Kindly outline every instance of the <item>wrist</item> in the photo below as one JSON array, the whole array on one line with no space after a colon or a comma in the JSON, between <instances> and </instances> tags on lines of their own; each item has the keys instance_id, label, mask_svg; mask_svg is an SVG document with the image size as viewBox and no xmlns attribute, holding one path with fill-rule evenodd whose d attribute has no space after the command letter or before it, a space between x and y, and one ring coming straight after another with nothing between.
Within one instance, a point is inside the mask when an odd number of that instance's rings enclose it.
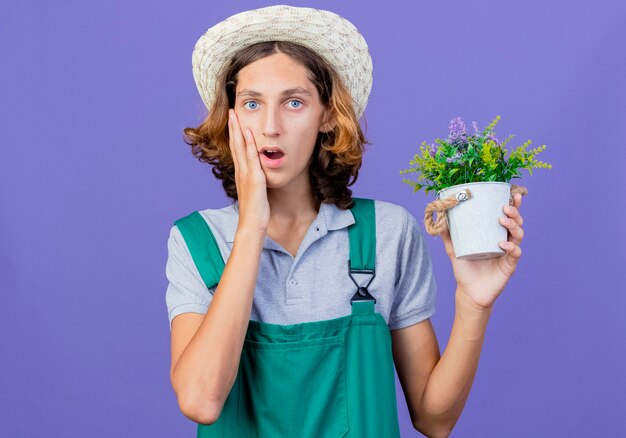
<instances>
[{"instance_id":1,"label":"wrist","mask_svg":"<svg viewBox=\"0 0 626 438\"><path fill-rule=\"evenodd\" d=\"M486 306L481 305L477 303L465 292L461 288L457 286L455 297L455 302L457 309L465 315L472 317L481 318L487 318L490 316L493 309L493 304Z\"/></svg>"},{"instance_id":2,"label":"wrist","mask_svg":"<svg viewBox=\"0 0 626 438\"><path fill-rule=\"evenodd\" d=\"M249 228L241 227L236 230L234 241L239 242L246 244L258 244L262 246L265 239L266 233L264 230Z\"/></svg>"}]
</instances>

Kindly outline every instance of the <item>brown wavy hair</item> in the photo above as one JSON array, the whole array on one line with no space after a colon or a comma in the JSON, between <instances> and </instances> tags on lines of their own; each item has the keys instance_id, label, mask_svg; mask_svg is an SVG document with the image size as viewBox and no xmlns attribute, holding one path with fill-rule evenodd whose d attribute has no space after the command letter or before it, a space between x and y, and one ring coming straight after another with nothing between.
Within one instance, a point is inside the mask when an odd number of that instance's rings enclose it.
<instances>
[{"instance_id":1,"label":"brown wavy hair","mask_svg":"<svg viewBox=\"0 0 626 438\"><path fill-rule=\"evenodd\" d=\"M234 107L238 73L245 66L259 59L277 53L284 53L300 63L306 68L309 80L316 86L322 104L337 123L332 131L318 133L309 168L310 179L317 210L322 202L331 203L342 209L346 209L352 206L352 192L348 187L356 182L366 144L370 144L363 134L352 104L352 98L340 77L332 66L314 51L296 43L281 41L268 41L251 45L235 53L222 70L216 81L216 98L204 121L196 128L188 127L183 130L185 143L191 146L192 155L200 161L211 164L213 175L221 181L227 197L238 200L233 159L230 152L228 128L228 109Z\"/></svg>"}]
</instances>

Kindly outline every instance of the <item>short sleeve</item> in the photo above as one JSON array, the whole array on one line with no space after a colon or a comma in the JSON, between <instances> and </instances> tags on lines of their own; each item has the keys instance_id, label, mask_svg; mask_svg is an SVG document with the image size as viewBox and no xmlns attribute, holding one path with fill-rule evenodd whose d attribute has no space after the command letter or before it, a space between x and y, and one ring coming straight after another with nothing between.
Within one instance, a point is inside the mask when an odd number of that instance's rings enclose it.
<instances>
[{"instance_id":1,"label":"short sleeve","mask_svg":"<svg viewBox=\"0 0 626 438\"><path fill-rule=\"evenodd\" d=\"M215 288L208 290L192 258L188 248L178 227L174 225L170 230L169 238L167 243L168 255L166 266L166 276L169 282L166 292L166 299L170 328L173 318L180 314L190 312L205 314L212 299L212 294Z\"/></svg>"},{"instance_id":2,"label":"short sleeve","mask_svg":"<svg viewBox=\"0 0 626 438\"><path fill-rule=\"evenodd\" d=\"M393 302L388 325L391 330L403 328L425 320L435 313L435 305L437 294L437 287L432 268L431 257L418 222L408 210L404 208L406 218L403 231L404 240L400 242L398 257L398 271Z\"/></svg>"}]
</instances>

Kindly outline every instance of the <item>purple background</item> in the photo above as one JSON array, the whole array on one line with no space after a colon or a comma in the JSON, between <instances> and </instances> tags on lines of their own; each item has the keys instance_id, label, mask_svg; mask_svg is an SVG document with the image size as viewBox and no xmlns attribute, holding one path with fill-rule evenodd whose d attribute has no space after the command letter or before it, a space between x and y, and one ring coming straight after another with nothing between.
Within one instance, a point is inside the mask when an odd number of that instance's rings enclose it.
<instances>
[{"instance_id":1,"label":"purple background","mask_svg":"<svg viewBox=\"0 0 626 438\"><path fill-rule=\"evenodd\" d=\"M0 13L0 266L1 314L0 436L79 437L195 436L195 425L180 413L169 380L169 330L165 303L167 240L172 221L193 210L225 206L228 202L208 166L195 160L182 140L182 128L199 124L206 112L191 76L191 52L198 37L209 27L234 13L271 4L263 1L215 2L114 1L3 2ZM512 148L532 138L533 146L548 145L537 158L555 166L512 181L529 188L522 207L525 235L519 268L494 306L473 388L452 436L511 437L626 436L625 319L624 149L626 145L626 8L621 1L549 1L499 2L482 0L471 2L294 2L290 4L334 10L354 23L368 41L375 66L373 88L365 116L369 146L353 195L381 199L404 205L420 220L432 194L414 193L399 175L423 141L446 136L449 120L458 115L483 127L497 115L503 116L495 131L501 139L513 133ZM439 288L437 312L432 319L443 353L454 317L454 276L440 239L427 236ZM403 436L420 436L411 428L404 397L398 384L398 400Z\"/></svg>"}]
</instances>

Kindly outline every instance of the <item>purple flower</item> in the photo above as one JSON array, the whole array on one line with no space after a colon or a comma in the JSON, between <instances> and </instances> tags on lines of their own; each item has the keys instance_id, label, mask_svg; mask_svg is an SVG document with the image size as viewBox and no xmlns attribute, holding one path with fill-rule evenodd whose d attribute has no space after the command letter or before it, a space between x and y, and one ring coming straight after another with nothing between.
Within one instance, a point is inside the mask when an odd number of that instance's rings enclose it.
<instances>
[{"instance_id":1,"label":"purple flower","mask_svg":"<svg viewBox=\"0 0 626 438\"><path fill-rule=\"evenodd\" d=\"M501 143L495 136L491 131L486 137L488 139L493 141L499 146L501 146Z\"/></svg>"},{"instance_id":2,"label":"purple flower","mask_svg":"<svg viewBox=\"0 0 626 438\"><path fill-rule=\"evenodd\" d=\"M446 159L447 163L451 163L459 161L458 160L461 156L461 154L457 153L451 157L447 158Z\"/></svg>"},{"instance_id":3,"label":"purple flower","mask_svg":"<svg viewBox=\"0 0 626 438\"><path fill-rule=\"evenodd\" d=\"M466 127L460 116L456 118L452 119L449 126L449 130L450 130L448 139L450 142L454 142L457 140L464 140L467 135L466 131Z\"/></svg>"},{"instance_id":4,"label":"purple flower","mask_svg":"<svg viewBox=\"0 0 626 438\"><path fill-rule=\"evenodd\" d=\"M474 129L474 133L476 136L479 132L477 125L475 121L474 122L473 120L472 125Z\"/></svg>"}]
</instances>

